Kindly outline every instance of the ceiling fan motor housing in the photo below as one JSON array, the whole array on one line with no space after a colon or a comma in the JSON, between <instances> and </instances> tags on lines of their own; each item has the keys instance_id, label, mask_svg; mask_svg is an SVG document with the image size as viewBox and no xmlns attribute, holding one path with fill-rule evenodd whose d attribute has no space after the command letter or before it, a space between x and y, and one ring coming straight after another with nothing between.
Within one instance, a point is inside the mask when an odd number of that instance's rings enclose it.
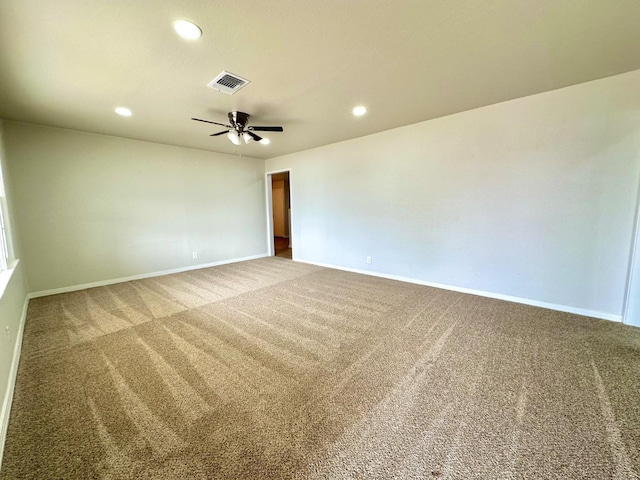
<instances>
[{"instance_id":1,"label":"ceiling fan motor housing","mask_svg":"<svg viewBox=\"0 0 640 480\"><path fill-rule=\"evenodd\" d=\"M228 117L230 121L230 123L234 126L236 130L240 132L244 130L249 121L250 115L246 113L237 111L233 111L228 113Z\"/></svg>"}]
</instances>

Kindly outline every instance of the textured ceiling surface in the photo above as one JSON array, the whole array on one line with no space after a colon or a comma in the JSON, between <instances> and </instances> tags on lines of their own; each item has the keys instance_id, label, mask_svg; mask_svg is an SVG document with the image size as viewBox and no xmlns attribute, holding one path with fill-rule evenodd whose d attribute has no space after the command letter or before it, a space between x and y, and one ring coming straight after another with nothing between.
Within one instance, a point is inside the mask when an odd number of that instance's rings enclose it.
<instances>
[{"instance_id":1,"label":"textured ceiling surface","mask_svg":"<svg viewBox=\"0 0 640 480\"><path fill-rule=\"evenodd\" d=\"M361 136L478 107L634 70L640 68L640 2L636 0L325 0L318 2L295 0L229 2L141 0L1 0L0 5L0 118L22 121L247 156L268 158ZM220 128L190 120L191 116L226 123L226 114L233 109L251 113L253 125L283 125L286 132L264 134L272 140L270 145L251 144L236 147L225 136L208 137ZM232 97L205 86L224 69L252 81ZM198 41L182 41L171 28L173 20L190 19L201 27L203 35ZM119 104L131 108L135 115L125 119L112 112ZM350 110L361 103L370 111L363 117L354 117Z\"/></svg>"}]
</instances>

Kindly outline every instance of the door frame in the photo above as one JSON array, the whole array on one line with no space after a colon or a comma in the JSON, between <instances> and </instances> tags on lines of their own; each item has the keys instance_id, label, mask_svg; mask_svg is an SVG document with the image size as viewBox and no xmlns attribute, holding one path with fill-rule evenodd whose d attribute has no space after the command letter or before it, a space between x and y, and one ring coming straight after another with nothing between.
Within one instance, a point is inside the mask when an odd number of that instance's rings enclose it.
<instances>
[{"instance_id":1,"label":"door frame","mask_svg":"<svg viewBox=\"0 0 640 480\"><path fill-rule=\"evenodd\" d=\"M622 323L635 326L640 328L640 229L640 178L638 184L638 192L636 198L636 204L628 267L627 271L622 313Z\"/></svg>"},{"instance_id":2,"label":"door frame","mask_svg":"<svg viewBox=\"0 0 640 480\"><path fill-rule=\"evenodd\" d=\"M292 250L292 259L294 259L294 245L295 239L293 233L294 218L293 207L294 203L293 199L292 184L292 172L290 168L287 168L266 172L265 173L266 215L266 228L268 251L268 256L275 256L274 237L273 214L272 183L272 176L275 174L284 173L288 173L289 179L289 204L291 212L291 215L289 219L289 240Z\"/></svg>"}]
</instances>

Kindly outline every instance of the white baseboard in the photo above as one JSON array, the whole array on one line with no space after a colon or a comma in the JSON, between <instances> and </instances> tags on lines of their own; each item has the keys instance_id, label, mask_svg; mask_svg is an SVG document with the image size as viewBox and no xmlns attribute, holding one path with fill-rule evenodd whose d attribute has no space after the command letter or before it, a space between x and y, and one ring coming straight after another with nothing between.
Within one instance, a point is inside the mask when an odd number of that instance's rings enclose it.
<instances>
[{"instance_id":1,"label":"white baseboard","mask_svg":"<svg viewBox=\"0 0 640 480\"><path fill-rule=\"evenodd\" d=\"M223 265L262 258L269 256L268 252L256 255L219 261L205 264L194 265L172 269L136 275L127 277L123 277L77 285L42 291L34 292L28 294L28 299L81 290L141 279L149 278L171 274Z\"/></svg>"},{"instance_id":2,"label":"white baseboard","mask_svg":"<svg viewBox=\"0 0 640 480\"><path fill-rule=\"evenodd\" d=\"M396 275L380 273L372 271L356 269L329 264L308 261L295 258L293 260L304 263L340 270L383 278L448 290L507 301L574 314L617 322L622 322L622 315L618 315L609 313L556 304L519 297L490 292L483 291L432 282Z\"/></svg>"},{"instance_id":3,"label":"white baseboard","mask_svg":"<svg viewBox=\"0 0 640 480\"><path fill-rule=\"evenodd\" d=\"M1 472L2 461L9 420L17 374L21 350L22 341L24 329L28 307L29 299L25 298L23 309L17 332L8 380L7 388L0 412L0 470Z\"/></svg>"}]
</instances>

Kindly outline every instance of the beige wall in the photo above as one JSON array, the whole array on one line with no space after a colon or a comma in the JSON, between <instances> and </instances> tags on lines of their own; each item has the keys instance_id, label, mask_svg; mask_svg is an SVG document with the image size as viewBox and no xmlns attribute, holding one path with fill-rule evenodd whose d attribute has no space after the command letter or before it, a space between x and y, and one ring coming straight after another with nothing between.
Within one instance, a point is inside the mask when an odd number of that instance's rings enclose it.
<instances>
[{"instance_id":1,"label":"beige wall","mask_svg":"<svg viewBox=\"0 0 640 480\"><path fill-rule=\"evenodd\" d=\"M625 74L486 107L265 161L266 171L291 170L292 221L295 259L444 285L607 318L620 318L623 304L640 169L640 70Z\"/></svg>"},{"instance_id":2,"label":"beige wall","mask_svg":"<svg viewBox=\"0 0 640 480\"><path fill-rule=\"evenodd\" d=\"M20 331L22 327L21 321L23 317L23 312L26 305L27 292L21 263L14 264L10 272L0 272L0 403L0 451L0 463L8 423L10 400L9 396L13 389L17 367L18 356L14 358Z\"/></svg>"},{"instance_id":3,"label":"beige wall","mask_svg":"<svg viewBox=\"0 0 640 480\"><path fill-rule=\"evenodd\" d=\"M9 271L0 272L0 403L0 445L0 462L2 453L9 412L10 395L13 385L13 377L16 371L18 358L14 358L19 337L24 308L26 304L27 292L22 265L17 259L19 248L15 233L12 229L13 223L11 191L9 187L9 178L6 167L6 156L4 151L3 142L4 135L2 122L0 122L0 170L3 174L5 184L6 204L4 205L5 223L9 237Z\"/></svg>"},{"instance_id":4,"label":"beige wall","mask_svg":"<svg viewBox=\"0 0 640 480\"><path fill-rule=\"evenodd\" d=\"M36 292L264 254L268 251L265 236L264 162L260 160L49 127L5 121L5 140L8 164L14 193L13 199L29 291ZM196 250L199 258L191 258Z\"/></svg>"}]
</instances>

